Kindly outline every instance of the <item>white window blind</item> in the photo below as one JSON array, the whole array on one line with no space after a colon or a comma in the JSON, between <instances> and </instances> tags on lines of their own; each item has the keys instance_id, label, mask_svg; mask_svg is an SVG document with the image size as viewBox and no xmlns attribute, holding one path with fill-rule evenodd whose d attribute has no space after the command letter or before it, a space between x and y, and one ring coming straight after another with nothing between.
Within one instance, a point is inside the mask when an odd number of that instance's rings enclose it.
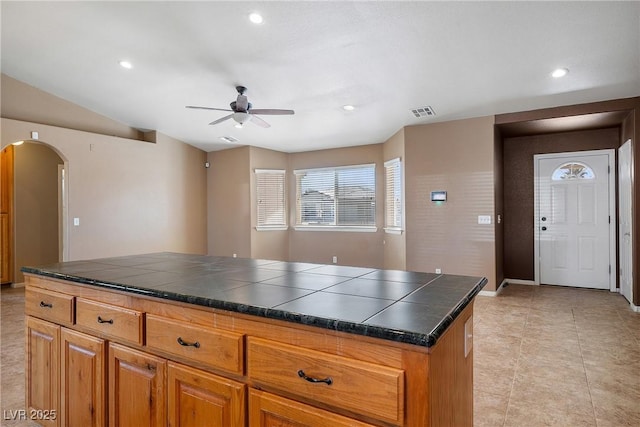
<instances>
[{"instance_id":1,"label":"white window blind","mask_svg":"<svg viewBox=\"0 0 640 427\"><path fill-rule=\"evenodd\" d=\"M402 177L401 160L398 158L385 162L385 228L393 230L402 230L403 202Z\"/></svg>"},{"instance_id":2,"label":"white window blind","mask_svg":"<svg viewBox=\"0 0 640 427\"><path fill-rule=\"evenodd\" d=\"M370 226L375 226L375 164L353 166L300 170L294 171L296 178L296 225L309 226L347 227Z\"/></svg>"},{"instance_id":3,"label":"white window blind","mask_svg":"<svg viewBox=\"0 0 640 427\"><path fill-rule=\"evenodd\" d=\"M264 229L275 228L279 229L286 228L285 178L285 170L273 170L255 169L256 179L257 215L257 229Z\"/></svg>"}]
</instances>

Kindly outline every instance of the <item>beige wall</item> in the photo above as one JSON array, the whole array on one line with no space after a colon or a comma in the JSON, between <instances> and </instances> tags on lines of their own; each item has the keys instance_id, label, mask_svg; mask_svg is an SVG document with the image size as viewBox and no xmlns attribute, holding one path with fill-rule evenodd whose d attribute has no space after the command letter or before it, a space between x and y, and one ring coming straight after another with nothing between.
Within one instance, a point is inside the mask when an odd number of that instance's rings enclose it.
<instances>
[{"instance_id":1,"label":"beige wall","mask_svg":"<svg viewBox=\"0 0 640 427\"><path fill-rule=\"evenodd\" d=\"M256 231L257 219L257 202L255 169L271 169L288 170L288 154L280 152L254 147L250 147L250 166L249 171L250 175L251 237L251 257L258 259L273 259L285 261L289 259L289 232L285 230ZM288 188L292 185L291 181L285 183L285 188ZM292 205L289 202L287 209Z\"/></svg>"},{"instance_id":2,"label":"beige wall","mask_svg":"<svg viewBox=\"0 0 640 427\"><path fill-rule=\"evenodd\" d=\"M68 230L66 243L67 259L74 260L162 251L206 253L206 174L203 166L206 156L202 151L170 138L159 135L156 144L2 118L2 147L12 142L29 138L32 131L39 131L39 141L50 146L64 159L67 176L68 214L65 224ZM80 226L73 227L73 217L80 218ZM16 234L15 240L23 238Z\"/></svg>"},{"instance_id":3,"label":"beige wall","mask_svg":"<svg viewBox=\"0 0 640 427\"><path fill-rule=\"evenodd\" d=\"M54 150L42 144L30 143L25 143L14 148L14 224L15 230L14 235L19 237L15 242L13 254L13 272L14 282L19 283L24 281L23 275L16 266L51 264L59 261L58 216L58 165L62 165L63 161Z\"/></svg>"},{"instance_id":4,"label":"beige wall","mask_svg":"<svg viewBox=\"0 0 640 427\"><path fill-rule=\"evenodd\" d=\"M290 230L289 247L289 257L291 261L331 263L333 255L338 257L338 264L379 268L384 268L383 231L383 186L376 185L376 223L378 227L378 232L305 231ZM292 170L312 168L376 163L376 183L383 182L384 174L382 144L369 145L289 154L289 182L293 183L289 187L289 201L295 205L295 181ZM295 209L291 208L290 213L290 225L295 224Z\"/></svg>"},{"instance_id":5,"label":"beige wall","mask_svg":"<svg viewBox=\"0 0 640 427\"><path fill-rule=\"evenodd\" d=\"M231 256L235 254L239 257L251 257L251 215L252 209L250 187L250 146L236 148L208 153L208 160L211 164L207 174L208 192L208 233L208 254L218 256Z\"/></svg>"},{"instance_id":6,"label":"beige wall","mask_svg":"<svg viewBox=\"0 0 640 427\"><path fill-rule=\"evenodd\" d=\"M383 267L387 269L406 270L406 231L401 234L393 234L385 233L383 240L384 262ZM383 162L397 158L401 159L403 176L406 168L405 149L405 134L404 127L383 144Z\"/></svg>"},{"instance_id":7,"label":"beige wall","mask_svg":"<svg viewBox=\"0 0 640 427\"><path fill-rule=\"evenodd\" d=\"M434 272L437 267L445 273L488 277L489 282L484 290L495 290L495 225L478 225L477 220L478 215L490 215L495 222L494 185L494 156L493 117L478 118L439 123L405 128L406 238L406 248L407 270ZM430 202L430 191L446 189L448 200L440 205Z\"/></svg>"},{"instance_id":8,"label":"beige wall","mask_svg":"<svg viewBox=\"0 0 640 427\"><path fill-rule=\"evenodd\" d=\"M107 135L117 136L125 138L138 139L144 138L142 132L123 124L107 118L77 105L2 74L0 82L1 88L1 99L2 117L17 120L37 123Z\"/></svg>"}]
</instances>

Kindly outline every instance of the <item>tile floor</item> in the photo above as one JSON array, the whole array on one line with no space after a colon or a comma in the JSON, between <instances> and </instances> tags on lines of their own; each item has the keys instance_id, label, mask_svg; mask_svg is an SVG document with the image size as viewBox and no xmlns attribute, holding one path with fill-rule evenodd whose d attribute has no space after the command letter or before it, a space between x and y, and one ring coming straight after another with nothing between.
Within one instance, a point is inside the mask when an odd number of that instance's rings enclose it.
<instances>
[{"instance_id":1,"label":"tile floor","mask_svg":"<svg viewBox=\"0 0 640 427\"><path fill-rule=\"evenodd\" d=\"M634 313L621 295L601 291L544 286L509 285L498 297L477 297L475 306L474 365L475 426L560 426L565 427L612 426L640 427L640 313ZM24 290L3 287L1 295L1 325L0 394L2 414L1 426L30 426L34 424L9 420L9 410L24 409Z\"/></svg>"}]
</instances>

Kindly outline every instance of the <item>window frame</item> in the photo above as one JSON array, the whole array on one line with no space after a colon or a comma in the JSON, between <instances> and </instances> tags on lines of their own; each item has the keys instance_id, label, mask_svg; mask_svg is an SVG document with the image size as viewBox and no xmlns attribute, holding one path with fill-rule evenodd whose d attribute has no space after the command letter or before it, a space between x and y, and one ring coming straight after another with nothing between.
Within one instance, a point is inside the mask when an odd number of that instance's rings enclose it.
<instances>
[{"instance_id":1,"label":"window frame","mask_svg":"<svg viewBox=\"0 0 640 427\"><path fill-rule=\"evenodd\" d=\"M254 169L255 179L256 227L254 228L258 231L271 231L288 230L288 214L287 197L286 174L286 170L278 169L259 169ZM259 186L260 185L259 178L260 175L276 175L282 177L282 212L283 224L274 224L270 225L260 224L260 216L261 206L259 194L260 191Z\"/></svg>"},{"instance_id":2,"label":"window frame","mask_svg":"<svg viewBox=\"0 0 640 427\"><path fill-rule=\"evenodd\" d=\"M378 228L376 211L378 202L377 194L376 163L361 164L340 166L299 169L294 170L295 184L296 192L295 199L295 220L294 229L298 231L330 231L353 232L376 232ZM334 186L335 184L335 173L340 170L356 169L367 168L372 169L374 182L373 183L374 200L373 219L373 224L363 225L337 225L337 216L334 212L334 224L309 224L301 223L301 200L299 176L311 172L334 172ZM334 197L334 211L337 212L338 200Z\"/></svg>"},{"instance_id":3,"label":"window frame","mask_svg":"<svg viewBox=\"0 0 640 427\"><path fill-rule=\"evenodd\" d=\"M384 186L384 232L390 234L402 234L404 230L404 211L404 179L402 165L402 159L398 157L384 162L385 175ZM395 180L394 181L393 195L399 190L400 200L394 203L399 212L396 211L395 215L398 222L394 221L390 225L389 216L389 181L390 183L389 171L394 170L398 176L399 182ZM395 183L398 182L399 189L395 189Z\"/></svg>"}]
</instances>

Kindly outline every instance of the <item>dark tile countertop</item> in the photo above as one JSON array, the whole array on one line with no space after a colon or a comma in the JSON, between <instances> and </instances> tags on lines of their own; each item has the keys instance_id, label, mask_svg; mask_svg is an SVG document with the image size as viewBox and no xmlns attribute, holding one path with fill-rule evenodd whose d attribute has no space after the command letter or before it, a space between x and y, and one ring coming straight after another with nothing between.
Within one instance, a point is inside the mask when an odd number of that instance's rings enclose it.
<instances>
[{"instance_id":1,"label":"dark tile countertop","mask_svg":"<svg viewBox=\"0 0 640 427\"><path fill-rule=\"evenodd\" d=\"M485 278L319 264L167 253L149 254L59 263L37 267L22 267L23 272L116 290L291 322L427 347L434 345L439 337L488 282Z\"/></svg>"}]
</instances>

